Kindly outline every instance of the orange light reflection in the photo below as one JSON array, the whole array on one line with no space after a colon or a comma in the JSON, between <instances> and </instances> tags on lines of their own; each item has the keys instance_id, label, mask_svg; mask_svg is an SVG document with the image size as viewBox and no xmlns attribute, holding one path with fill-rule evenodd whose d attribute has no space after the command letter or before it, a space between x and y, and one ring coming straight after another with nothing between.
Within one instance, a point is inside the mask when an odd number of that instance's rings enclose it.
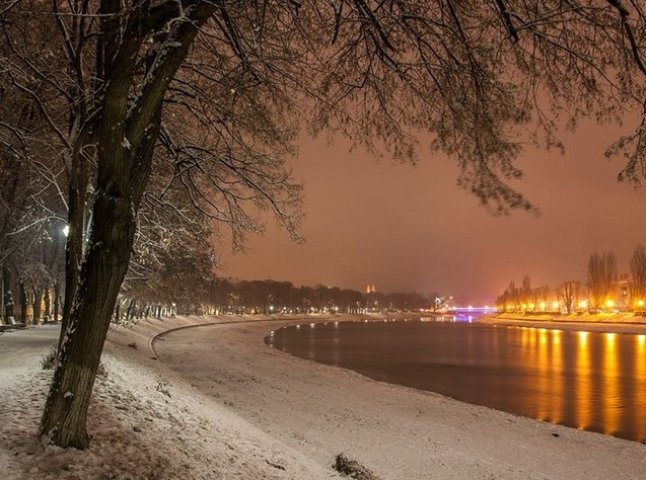
<instances>
[{"instance_id":1,"label":"orange light reflection","mask_svg":"<svg viewBox=\"0 0 646 480\"><path fill-rule=\"evenodd\" d=\"M603 412L605 419L606 433L611 434L619 430L620 410L621 406L619 378L619 360L617 348L617 333L606 333L604 336L604 356L603 371L605 398Z\"/></svg>"},{"instance_id":2,"label":"orange light reflection","mask_svg":"<svg viewBox=\"0 0 646 480\"><path fill-rule=\"evenodd\" d=\"M555 423L563 421L565 405L565 386L563 374L563 352L561 342L561 331L556 329L551 331L551 381L553 386L554 398L554 413L551 420Z\"/></svg>"},{"instance_id":3,"label":"orange light reflection","mask_svg":"<svg viewBox=\"0 0 646 480\"><path fill-rule=\"evenodd\" d=\"M576 407L575 411L579 413L576 419L578 429L585 429L591 420L591 413L590 406L588 401L590 393L591 382L590 359L590 353L588 345L588 332L582 331L577 332L578 342L576 368L576 396L575 403Z\"/></svg>"},{"instance_id":4,"label":"orange light reflection","mask_svg":"<svg viewBox=\"0 0 646 480\"><path fill-rule=\"evenodd\" d=\"M643 397L643 392L646 391L646 335L641 334L635 336L636 344L635 353L635 380L637 384L634 391L636 396L636 403L638 404ZM646 414L645 409L639 409L636 413L638 417L636 421L643 418ZM646 442L646 437L639 439L643 442Z\"/></svg>"},{"instance_id":5,"label":"orange light reflection","mask_svg":"<svg viewBox=\"0 0 646 480\"><path fill-rule=\"evenodd\" d=\"M537 363L539 371L538 374L538 388L537 415L539 419L544 421L548 420L549 404L548 395L550 378L549 373L550 369L549 348L547 341L548 337L547 330L542 328L534 332L538 338L536 345L536 349L538 353Z\"/></svg>"}]
</instances>

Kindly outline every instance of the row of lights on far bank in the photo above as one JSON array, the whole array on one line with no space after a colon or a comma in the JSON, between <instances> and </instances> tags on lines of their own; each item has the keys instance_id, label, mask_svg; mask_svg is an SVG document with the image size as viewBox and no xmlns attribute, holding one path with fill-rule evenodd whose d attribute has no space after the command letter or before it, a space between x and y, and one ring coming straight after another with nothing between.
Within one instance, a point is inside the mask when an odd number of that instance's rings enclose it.
<instances>
[{"instance_id":1,"label":"row of lights on far bank","mask_svg":"<svg viewBox=\"0 0 646 480\"><path fill-rule=\"evenodd\" d=\"M506 307L507 310L513 310L532 311L536 311L537 307L541 311L547 311L548 303L546 302L541 302L537 304L532 303L519 305L507 304ZM551 310L560 310L560 302L551 302ZM579 308L587 308L587 301L583 301L579 303Z\"/></svg>"},{"instance_id":2,"label":"row of lights on far bank","mask_svg":"<svg viewBox=\"0 0 646 480\"><path fill-rule=\"evenodd\" d=\"M548 306L547 302L540 302L538 305L533 303L517 305L509 304L505 305L507 310L518 310L531 312L536 310L537 306L540 311L546 312ZM603 303L603 307L613 311L617 306L616 302L612 299L608 299ZM633 304L634 308L640 309L646 307L646 301L641 299L634 301ZM589 307L589 302L586 300L582 300L578 302L577 306L579 310L587 310ZM551 311L561 311L561 303L556 301L551 303Z\"/></svg>"}]
</instances>

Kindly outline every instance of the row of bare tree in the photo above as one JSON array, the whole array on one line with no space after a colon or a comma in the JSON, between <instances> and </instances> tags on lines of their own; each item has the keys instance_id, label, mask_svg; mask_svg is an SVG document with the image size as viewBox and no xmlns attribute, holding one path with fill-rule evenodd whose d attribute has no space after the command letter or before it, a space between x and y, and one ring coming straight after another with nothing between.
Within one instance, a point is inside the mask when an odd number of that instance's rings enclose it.
<instances>
[{"instance_id":1,"label":"row of bare tree","mask_svg":"<svg viewBox=\"0 0 646 480\"><path fill-rule=\"evenodd\" d=\"M513 281L496 300L497 307L503 311L565 311L569 314L575 311L595 311L605 308L613 310L617 308L641 311L646 311L646 248L640 243L635 249L630 259L630 273L619 275L616 257L613 252L595 253L590 256L587 265L587 283L576 280L564 281L555 291L546 285L532 289L530 277L526 275L518 288Z\"/></svg>"},{"instance_id":2,"label":"row of bare tree","mask_svg":"<svg viewBox=\"0 0 646 480\"><path fill-rule=\"evenodd\" d=\"M70 264L66 270L66 246L70 229L68 225L68 199L64 192L69 191L69 174L62 156L52 156L49 148L42 152L34 149L24 130L9 130L6 123L0 131L0 211L0 323L18 323L27 324L61 320L63 316L63 305L69 305L72 295L66 287ZM147 193L138 219L139 227L133 248L136 253L130 258L129 270L121 290L122 301L151 305L188 304L205 301L208 288L215 281L214 266L215 258L209 246L212 240L212 229L204 217L193 209L190 200L184 197L173 202L172 209L156 201L147 201L154 195ZM93 223L91 217L92 188L88 188L84 196L80 252L86 249ZM10 122L15 114L20 119L28 113L15 111L16 105L7 97L0 106L3 112L3 122ZM31 134L42 137L42 142L46 142L47 128L38 129L38 116L30 121ZM37 107L26 101L22 110ZM125 314L115 312L115 319ZM73 272L78 272L78 265L73 266Z\"/></svg>"}]
</instances>

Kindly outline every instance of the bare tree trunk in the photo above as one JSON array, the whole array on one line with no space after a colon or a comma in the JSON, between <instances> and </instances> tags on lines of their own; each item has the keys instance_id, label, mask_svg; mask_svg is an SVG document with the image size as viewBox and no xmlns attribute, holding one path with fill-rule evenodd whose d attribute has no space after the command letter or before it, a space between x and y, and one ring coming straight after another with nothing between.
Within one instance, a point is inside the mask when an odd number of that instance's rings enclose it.
<instances>
[{"instance_id":1,"label":"bare tree trunk","mask_svg":"<svg viewBox=\"0 0 646 480\"><path fill-rule=\"evenodd\" d=\"M155 74L141 98L139 106L129 113L128 96L137 64L136 54L147 34L141 28L142 21L132 21L136 27L127 42L121 43L122 21L119 17L120 2L101 2L102 13L110 14L101 18L103 33L98 46L99 57L97 76L107 81L93 134L96 145L97 176L96 181L96 196L93 207L94 224L68 319L61 334L59 357L40 426L41 440L62 447L87 448L89 441L86 429L86 418L98 365L118 294L127 270L136 227L136 214L149 177L153 152L160 131L162 104L166 89L186 55L200 25L210 17L216 6L207 2L200 3L190 14L194 21L179 23L177 37L180 41L155 70ZM66 309L71 307L67 298Z\"/></svg>"},{"instance_id":2,"label":"bare tree trunk","mask_svg":"<svg viewBox=\"0 0 646 480\"><path fill-rule=\"evenodd\" d=\"M127 268L134 237L135 223L130 200L127 195L120 195L117 187L117 192L99 191L94 207L95 218L100 218L102 222L96 222L93 230L91 243L82 269L75 299L60 347L59 359L41 422L40 433L42 440L63 447L87 448L89 441L86 429L86 419L95 377L116 299Z\"/></svg>"},{"instance_id":3,"label":"bare tree trunk","mask_svg":"<svg viewBox=\"0 0 646 480\"><path fill-rule=\"evenodd\" d=\"M33 323L37 325L40 324L41 316L41 308L42 294L41 290L34 286L32 289L34 295L33 302Z\"/></svg>"},{"instance_id":4,"label":"bare tree trunk","mask_svg":"<svg viewBox=\"0 0 646 480\"><path fill-rule=\"evenodd\" d=\"M59 317L60 303L60 285L58 281L59 280L56 280L53 287L54 291L54 299L53 320L54 322L58 322Z\"/></svg>"},{"instance_id":5,"label":"bare tree trunk","mask_svg":"<svg viewBox=\"0 0 646 480\"><path fill-rule=\"evenodd\" d=\"M87 170L83 160L77 152L72 159L72 171L70 177L68 208L68 222L69 230L66 245L65 280L65 296L63 304L63 314L61 330L59 341L59 351L61 346L69 317L79 278L79 273L83 252L83 241L84 217L86 194L88 181L87 176Z\"/></svg>"},{"instance_id":6,"label":"bare tree trunk","mask_svg":"<svg viewBox=\"0 0 646 480\"><path fill-rule=\"evenodd\" d=\"M44 307L43 317L47 323L50 319L51 311L51 302L49 285L46 285L44 291L43 295L44 303Z\"/></svg>"},{"instance_id":7,"label":"bare tree trunk","mask_svg":"<svg viewBox=\"0 0 646 480\"><path fill-rule=\"evenodd\" d=\"M131 299L127 309L126 318L129 321L133 319L136 306L136 302L135 299Z\"/></svg>"},{"instance_id":8,"label":"bare tree trunk","mask_svg":"<svg viewBox=\"0 0 646 480\"><path fill-rule=\"evenodd\" d=\"M19 284L20 293L21 315L21 323L26 326L27 324L27 303L28 305L26 289L22 280Z\"/></svg>"},{"instance_id":9,"label":"bare tree trunk","mask_svg":"<svg viewBox=\"0 0 646 480\"><path fill-rule=\"evenodd\" d=\"M3 265L2 270L2 281L4 289L2 301L3 305L3 310L1 313L6 323L10 322L9 318L14 316L13 306L13 290L12 292L13 284L12 286L13 281L11 271L6 265Z\"/></svg>"}]
</instances>

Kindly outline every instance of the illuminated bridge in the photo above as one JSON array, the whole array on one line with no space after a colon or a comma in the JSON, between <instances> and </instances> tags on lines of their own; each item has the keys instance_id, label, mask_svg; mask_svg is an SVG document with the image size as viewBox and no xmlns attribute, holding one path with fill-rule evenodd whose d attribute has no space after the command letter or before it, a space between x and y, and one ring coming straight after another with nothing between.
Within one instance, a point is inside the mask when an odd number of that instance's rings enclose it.
<instances>
[{"instance_id":1,"label":"illuminated bridge","mask_svg":"<svg viewBox=\"0 0 646 480\"><path fill-rule=\"evenodd\" d=\"M454 307L449 309L449 313L462 314L483 314L496 313L496 308L489 306L480 307L472 306L468 306L466 307Z\"/></svg>"}]
</instances>

